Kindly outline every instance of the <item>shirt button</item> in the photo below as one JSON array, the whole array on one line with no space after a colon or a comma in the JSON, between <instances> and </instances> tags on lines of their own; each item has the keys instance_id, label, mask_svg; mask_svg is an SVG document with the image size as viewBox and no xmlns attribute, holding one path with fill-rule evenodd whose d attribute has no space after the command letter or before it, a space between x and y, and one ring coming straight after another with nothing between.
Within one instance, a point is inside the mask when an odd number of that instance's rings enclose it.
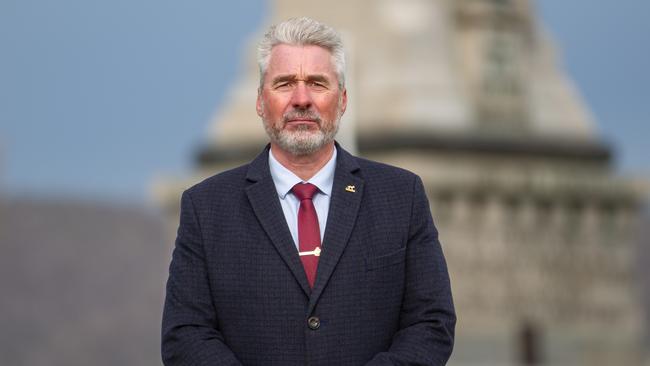
<instances>
[{"instance_id":1,"label":"shirt button","mask_svg":"<svg viewBox=\"0 0 650 366\"><path fill-rule=\"evenodd\" d=\"M320 319L317 317L310 317L308 320L308 327L312 330L317 330L320 326Z\"/></svg>"}]
</instances>

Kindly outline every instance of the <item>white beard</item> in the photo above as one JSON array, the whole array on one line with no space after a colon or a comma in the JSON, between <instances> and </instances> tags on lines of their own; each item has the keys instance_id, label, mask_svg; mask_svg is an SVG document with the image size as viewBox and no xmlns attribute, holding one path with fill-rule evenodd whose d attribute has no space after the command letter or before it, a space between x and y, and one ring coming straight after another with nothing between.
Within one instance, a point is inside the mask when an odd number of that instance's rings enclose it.
<instances>
[{"instance_id":1,"label":"white beard","mask_svg":"<svg viewBox=\"0 0 650 366\"><path fill-rule=\"evenodd\" d=\"M278 146L294 155L308 155L314 153L333 141L338 129L338 123L333 128L325 132L320 128L316 131L312 131L306 126L300 126L296 129L291 131L286 129L271 129L267 128L267 133Z\"/></svg>"},{"instance_id":2,"label":"white beard","mask_svg":"<svg viewBox=\"0 0 650 366\"><path fill-rule=\"evenodd\" d=\"M297 156L309 155L319 150L333 141L338 131L340 118L342 114L340 108L341 99L339 100L338 111L334 121L330 123L323 122L319 115L314 112L308 111L293 111L286 114L283 118L281 128L263 118L263 123L265 130L271 141L287 152ZM318 130L314 131L307 126L298 126L293 130L289 130L285 129L286 121L298 117L304 117L318 121Z\"/></svg>"}]
</instances>

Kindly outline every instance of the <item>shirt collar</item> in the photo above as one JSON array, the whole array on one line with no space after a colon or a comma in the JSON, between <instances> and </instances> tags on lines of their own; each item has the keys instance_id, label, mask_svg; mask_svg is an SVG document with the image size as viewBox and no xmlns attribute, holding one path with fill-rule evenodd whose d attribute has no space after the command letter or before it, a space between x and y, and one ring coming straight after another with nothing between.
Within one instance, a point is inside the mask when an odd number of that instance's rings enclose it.
<instances>
[{"instance_id":1,"label":"shirt collar","mask_svg":"<svg viewBox=\"0 0 650 366\"><path fill-rule=\"evenodd\" d=\"M336 164L337 150L335 147L332 156L328 162L311 178L307 181L304 181L277 161L273 155L271 149L269 149L269 166L271 175L280 199L284 199L291 190L295 184L302 182L314 184L322 194L330 196L332 189Z\"/></svg>"}]
</instances>

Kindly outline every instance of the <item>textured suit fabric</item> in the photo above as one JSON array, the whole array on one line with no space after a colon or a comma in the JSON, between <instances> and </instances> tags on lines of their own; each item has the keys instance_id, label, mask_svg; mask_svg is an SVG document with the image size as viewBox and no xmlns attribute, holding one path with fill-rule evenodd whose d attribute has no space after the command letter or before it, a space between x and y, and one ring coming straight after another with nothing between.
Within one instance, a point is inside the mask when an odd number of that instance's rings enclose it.
<instances>
[{"instance_id":1,"label":"textured suit fabric","mask_svg":"<svg viewBox=\"0 0 650 366\"><path fill-rule=\"evenodd\" d=\"M180 225L170 268L162 326L162 354L165 365L445 365L453 347L455 317L447 269L421 180L411 172L351 156L339 147L329 214L314 289L310 288L285 219L268 169L268 148L249 164L211 177L184 192L181 201ZM312 330L308 325L309 317L319 317L320 327ZM354 192L345 189L354 185Z\"/></svg>"}]
</instances>

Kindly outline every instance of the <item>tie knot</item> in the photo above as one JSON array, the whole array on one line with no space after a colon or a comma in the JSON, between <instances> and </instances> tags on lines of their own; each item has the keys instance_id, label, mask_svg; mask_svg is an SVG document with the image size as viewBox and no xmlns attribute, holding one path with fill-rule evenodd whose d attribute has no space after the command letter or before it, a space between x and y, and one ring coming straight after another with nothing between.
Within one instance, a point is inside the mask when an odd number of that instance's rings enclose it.
<instances>
[{"instance_id":1,"label":"tie knot","mask_svg":"<svg viewBox=\"0 0 650 366\"><path fill-rule=\"evenodd\" d=\"M299 183L294 185L292 189L293 194L301 201L307 199L311 200L318 188L314 185L310 183Z\"/></svg>"}]
</instances>

